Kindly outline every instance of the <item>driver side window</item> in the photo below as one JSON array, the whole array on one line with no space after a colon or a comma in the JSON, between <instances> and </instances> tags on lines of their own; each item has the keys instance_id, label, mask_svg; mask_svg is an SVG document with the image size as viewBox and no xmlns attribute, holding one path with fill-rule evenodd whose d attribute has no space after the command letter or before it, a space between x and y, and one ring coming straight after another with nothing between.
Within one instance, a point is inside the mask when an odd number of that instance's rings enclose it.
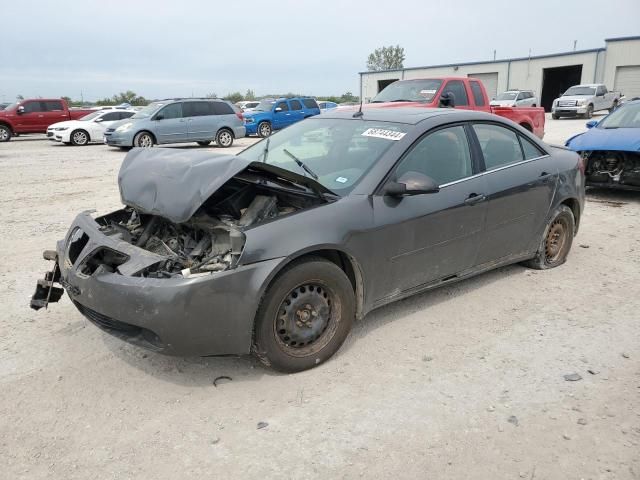
<instances>
[{"instance_id":1,"label":"driver side window","mask_svg":"<svg viewBox=\"0 0 640 480\"><path fill-rule=\"evenodd\" d=\"M167 106L160 111L159 114L162 115L164 120L182 118L183 114L182 113L182 104L178 103L167 105Z\"/></svg>"},{"instance_id":2,"label":"driver side window","mask_svg":"<svg viewBox=\"0 0 640 480\"><path fill-rule=\"evenodd\" d=\"M460 126L439 129L433 133L428 134L410 149L396 169L396 180L409 171L421 173L430 177L440 186L472 175L472 164L468 140L464 127Z\"/></svg>"}]
</instances>

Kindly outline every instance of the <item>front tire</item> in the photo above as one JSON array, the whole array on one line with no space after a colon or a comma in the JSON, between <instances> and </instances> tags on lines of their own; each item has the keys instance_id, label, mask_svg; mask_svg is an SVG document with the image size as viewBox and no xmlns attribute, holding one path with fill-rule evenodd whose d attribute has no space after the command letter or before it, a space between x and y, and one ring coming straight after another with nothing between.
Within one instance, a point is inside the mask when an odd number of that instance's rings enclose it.
<instances>
[{"instance_id":1,"label":"front tire","mask_svg":"<svg viewBox=\"0 0 640 480\"><path fill-rule=\"evenodd\" d=\"M144 148L149 148L153 147L154 143L154 139L152 135L148 132L143 131L137 134L134 138L133 143L135 147Z\"/></svg>"},{"instance_id":2,"label":"front tire","mask_svg":"<svg viewBox=\"0 0 640 480\"><path fill-rule=\"evenodd\" d=\"M347 276L337 265L321 258L313 258L306 261L295 263L285 269L269 287L256 316L254 353L262 363L282 372L296 372L312 368L324 362L338 350L346 338L351 328L355 315L355 297L353 288Z\"/></svg>"},{"instance_id":3,"label":"front tire","mask_svg":"<svg viewBox=\"0 0 640 480\"><path fill-rule=\"evenodd\" d=\"M71 133L70 138L71 143L75 146L84 146L88 144L90 139L88 132L79 128Z\"/></svg>"},{"instance_id":4,"label":"front tire","mask_svg":"<svg viewBox=\"0 0 640 480\"><path fill-rule=\"evenodd\" d=\"M560 205L551 215L535 257L525 262L524 265L530 268L541 270L554 268L565 263L566 259L571 248L575 232L575 219L572 211L567 205Z\"/></svg>"},{"instance_id":5,"label":"front tire","mask_svg":"<svg viewBox=\"0 0 640 480\"><path fill-rule=\"evenodd\" d=\"M265 121L261 122L260 122L257 128L258 135L263 138L270 136L272 132L272 128L270 123Z\"/></svg>"},{"instance_id":6,"label":"front tire","mask_svg":"<svg viewBox=\"0 0 640 480\"><path fill-rule=\"evenodd\" d=\"M217 132L215 141L218 147L224 148L228 148L232 146L234 139L233 135L228 129L222 129Z\"/></svg>"},{"instance_id":7,"label":"front tire","mask_svg":"<svg viewBox=\"0 0 640 480\"><path fill-rule=\"evenodd\" d=\"M8 126L4 125L0 125L0 142L9 142L12 136L12 131Z\"/></svg>"},{"instance_id":8,"label":"front tire","mask_svg":"<svg viewBox=\"0 0 640 480\"><path fill-rule=\"evenodd\" d=\"M552 119L557 120L560 118L558 115L554 114L552 114Z\"/></svg>"}]
</instances>

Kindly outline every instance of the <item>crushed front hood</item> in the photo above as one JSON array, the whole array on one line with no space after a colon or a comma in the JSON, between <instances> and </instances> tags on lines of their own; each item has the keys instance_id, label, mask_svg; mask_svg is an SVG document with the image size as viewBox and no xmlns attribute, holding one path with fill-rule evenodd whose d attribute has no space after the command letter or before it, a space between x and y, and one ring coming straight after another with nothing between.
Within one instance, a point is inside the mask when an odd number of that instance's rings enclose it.
<instances>
[{"instance_id":1,"label":"crushed front hood","mask_svg":"<svg viewBox=\"0 0 640 480\"><path fill-rule=\"evenodd\" d=\"M246 160L240 156L221 154L214 154L204 151L187 151L175 149L153 148L151 149L133 149L128 153L123 161L118 177L121 199L123 204L130 206L142 213L157 215L176 223L182 223L188 221L203 203L229 180L240 172L249 169L277 176L323 193L333 193L315 180L272 165Z\"/></svg>"}]
</instances>

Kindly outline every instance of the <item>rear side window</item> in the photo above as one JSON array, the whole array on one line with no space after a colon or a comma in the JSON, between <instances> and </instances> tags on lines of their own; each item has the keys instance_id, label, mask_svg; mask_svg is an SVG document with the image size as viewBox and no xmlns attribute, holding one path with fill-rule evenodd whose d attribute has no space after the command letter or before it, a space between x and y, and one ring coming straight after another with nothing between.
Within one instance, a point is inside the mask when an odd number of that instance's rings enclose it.
<instances>
[{"instance_id":1,"label":"rear side window","mask_svg":"<svg viewBox=\"0 0 640 480\"><path fill-rule=\"evenodd\" d=\"M235 112L233 108L228 104L224 102L211 102L211 104L213 108L214 114L219 115L235 114Z\"/></svg>"},{"instance_id":2,"label":"rear side window","mask_svg":"<svg viewBox=\"0 0 640 480\"><path fill-rule=\"evenodd\" d=\"M292 100L288 103L290 103L291 109L295 111L298 110L302 110L302 104L297 100Z\"/></svg>"},{"instance_id":3,"label":"rear side window","mask_svg":"<svg viewBox=\"0 0 640 480\"><path fill-rule=\"evenodd\" d=\"M131 117L135 112L121 112L119 113L120 119L126 119Z\"/></svg>"},{"instance_id":4,"label":"rear side window","mask_svg":"<svg viewBox=\"0 0 640 480\"><path fill-rule=\"evenodd\" d=\"M182 108L182 103L175 103L165 106L159 113L159 115L162 115L164 119L175 119L183 117Z\"/></svg>"},{"instance_id":5,"label":"rear side window","mask_svg":"<svg viewBox=\"0 0 640 480\"><path fill-rule=\"evenodd\" d=\"M283 111L289 111L289 106L288 108L287 102L279 102L276 106L276 108L280 108Z\"/></svg>"},{"instance_id":6,"label":"rear side window","mask_svg":"<svg viewBox=\"0 0 640 480\"><path fill-rule=\"evenodd\" d=\"M62 101L46 101L44 102L46 110L47 111L63 111Z\"/></svg>"},{"instance_id":7,"label":"rear side window","mask_svg":"<svg viewBox=\"0 0 640 480\"><path fill-rule=\"evenodd\" d=\"M491 170L496 168L523 160L523 153L516 133L504 127L491 124L476 124L473 127L479 141L483 154L486 170Z\"/></svg>"},{"instance_id":8,"label":"rear side window","mask_svg":"<svg viewBox=\"0 0 640 480\"><path fill-rule=\"evenodd\" d=\"M519 137L524 155L525 160L527 160L539 157L545 155L540 149L527 139L523 136L519 136Z\"/></svg>"},{"instance_id":9,"label":"rear side window","mask_svg":"<svg viewBox=\"0 0 640 480\"><path fill-rule=\"evenodd\" d=\"M29 102L23 105L24 107L24 112L26 113L39 112L46 111L44 107L43 102L33 101L35 102Z\"/></svg>"},{"instance_id":10,"label":"rear side window","mask_svg":"<svg viewBox=\"0 0 640 480\"><path fill-rule=\"evenodd\" d=\"M480 85L477 81L471 81L470 84L474 100L476 106L483 106L485 105L485 101L481 86Z\"/></svg>"},{"instance_id":11,"label":"rear side window","mask_svg":"<svg viewBox=\"0 0 640 480\"><path fill-rule=\"evenodd\" d=\"M305 107L307 108L314 109L319 108L318 104L317 103L314 99L303 99L302 101Z\"/></svg>"},{"instance_id":12,"label":"rear side window","mask_svg":"<svg viewBox=\"0 0 640 480\"><path fill-rule=\"evenodd\" d=\"M469 102L464 84L461 80L449 80L444 88L443 93L452 93L454 96L454 102L455 106L468 106Z\"/></svg>"},{"instance_id":13,"label":"rear side window","mask_svg":"<svg viewBox=\"0 0 640 480\"><path fill-rule=\"evenodd\" d=\"M192 101L183 103L183 116L186 117L208 116L214 114L211 102L190 102Z\"/></svg>"}]
</instances>

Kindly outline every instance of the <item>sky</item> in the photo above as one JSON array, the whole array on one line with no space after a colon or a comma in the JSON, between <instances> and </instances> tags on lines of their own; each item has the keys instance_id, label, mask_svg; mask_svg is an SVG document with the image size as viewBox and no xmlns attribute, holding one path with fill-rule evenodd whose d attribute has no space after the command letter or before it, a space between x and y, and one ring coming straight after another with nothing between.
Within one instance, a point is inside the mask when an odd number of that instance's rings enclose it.
<instances>
[{"instance_id":1,"label":"sky","mask_svg":"<svg viewBox=\"0 0 640 480\"><path fill-rule=\"evenodd\" d=\"M68 97L92 101L130 89L147 98L202 96L212 93L223 96L231 92L252 89L258 95L290 92L319 96L359 93L359 72L365 70L367 56L378 47L397 44L405 48L405 67L492 59L494 49L498 59L536 55L570 51L577 39L577 50L604 47L604 38L640 35L640 0L530 0L396 0L389 2L354 0L271 0L267 1L171 0L53 0L0 0L0 101L12 101L17 96Z\"/></svg>"}]
</instances>

